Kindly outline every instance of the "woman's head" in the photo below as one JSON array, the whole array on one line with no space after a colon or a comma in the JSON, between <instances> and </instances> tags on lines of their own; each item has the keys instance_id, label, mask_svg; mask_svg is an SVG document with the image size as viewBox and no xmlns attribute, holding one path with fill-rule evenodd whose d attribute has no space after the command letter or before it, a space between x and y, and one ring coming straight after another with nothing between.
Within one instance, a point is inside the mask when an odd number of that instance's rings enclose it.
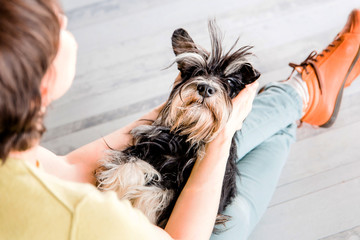
<instances>
[{"instance_id":1,"label":"woman's head","mask_svg":"<svg viewBox=\"0 0 360 240\"><path fill-rule=\"evenodd\" d=\"M44 107L65 92L69 85L69 79L62 81L61 77L73 78L74 69L58 71L70 53L61 49L67 46L69 35L61 30L62 21L59 13L60 9L56 0L0 0L0 159L5 160L10 151L25 151L37 143L45 130L43 123ZM70 60L71 64L75 66L74 60ZM65 44L61 41L65 38Z\"/></svg>"}]
</instances>

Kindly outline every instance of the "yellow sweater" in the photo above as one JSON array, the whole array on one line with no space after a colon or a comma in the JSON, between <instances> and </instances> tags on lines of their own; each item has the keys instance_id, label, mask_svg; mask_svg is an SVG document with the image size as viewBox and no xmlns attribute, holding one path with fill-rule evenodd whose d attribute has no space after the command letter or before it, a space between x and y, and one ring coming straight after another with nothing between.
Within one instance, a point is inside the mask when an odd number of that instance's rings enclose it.
<instances>
[{"instance_id":1,"label":"yellow sweater","mask_svg":"<svg viewBox=\"0 0 360 240\"><path fill-rule=\"evenodd\" d=\"M25 163L24 161L16 159L8 159L5 164L0 164L0 240L34 239L39 240L44 239L48 240L55 239L87 240L96 239L149 239L151 224L141 212L131 207L129 201L119 201L114 192L101 193L93 186L89 184L80 184L61 180Z\"/></svg>"}]
</instances>

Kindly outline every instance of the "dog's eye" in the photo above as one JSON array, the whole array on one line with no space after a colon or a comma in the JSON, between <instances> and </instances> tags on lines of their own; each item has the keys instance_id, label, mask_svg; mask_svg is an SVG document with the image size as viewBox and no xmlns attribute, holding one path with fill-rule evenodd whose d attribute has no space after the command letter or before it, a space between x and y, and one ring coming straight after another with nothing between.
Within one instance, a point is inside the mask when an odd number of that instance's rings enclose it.
<instances>
[{"instance_id":1,"label":"dog's eye","mask_svg":"<svg viewBox=\"0 0 360 240\"><path fill-rule=\"evenodd\" d=\"M236 84L236 80L232 78L228 78L227 81L230 86L234 86Z\"/></svg>"},{"instance_id":2,"label":"dog's eye","mask_svg":"<svg viewBox=\"0 0 360 240\"><path fill-rule=\"evenodd\" d=\"M226 87L228 91L229 97L232 98L236 97L236 96L240 91L243 87L242 88L242 84L239 78L235 77L229 77L227 78L226 79L227 85Z\"/></svg>"}]
</instances>

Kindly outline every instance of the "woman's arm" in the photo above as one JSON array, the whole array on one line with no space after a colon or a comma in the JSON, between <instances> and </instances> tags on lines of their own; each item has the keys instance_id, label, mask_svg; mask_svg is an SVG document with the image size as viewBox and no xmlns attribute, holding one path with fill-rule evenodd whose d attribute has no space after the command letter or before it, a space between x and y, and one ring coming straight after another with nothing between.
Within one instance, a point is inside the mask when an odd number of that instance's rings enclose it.
<instances>
[{"instance_id":1,"label":"woman's arm","mask_svg":"<svg viewBox=\"0 0 360 240\"><path fill-rule=\"evenodd\" d=\"M109 149L109 147L120 150L125 148L128 146L132 139L130 132L132 129L140 125L149 124L152 122L146 120L154 120L156 119L164 104L162 104L143 116L138 120L104 137L94 141L75 150L71 152L64 157L69 164L77 169L76 172L81 176L77 176L78 181L91 183L95 184L94 170L99 166L99 160L103 158L104 151Z\"/></svg>"},{"instance_id":2,"label":"woman's arm","mask_svg":"<svg viewBox=\"0 0 360 240\"><path fill-rule=\"evenodd\" d=\"M242 126L242 122L249 113L252 107L252 103L259 83L255 82L242 91L233 101L233 112L224 130L211 142L206 146L204 158L197 160L186 184L178 199L165 229L174 239L209 239L213 229L216 217L220 199L223 180L231 144L231 140L236 130L239 130Z\"/></svg>"},{"instance_id":3,"label":"woman's arm","mask_svg":"<svg viewBox=\"0 0 360 240\"><path fill-rule=\"evenodd\" d=\"M114 149L121 150L126 148L132 140L132 135L131 137L130 131L134 128L140 125L151 124L151 120L155 120L159 114L164 105L164 103L157 107L148 113L143 116L138 120L104 137L94 141L77 149L62 157L65 159L67 164L76 169L77 174L76 181L85 182L95 184L94 170L99 166L99 162L103 157L104 151L109 149L109 146ZM181 74L179 73L174 82L175 86L181 79Z\"/></svg>"},{"instance_id":4,"label":"woman's arm","mask_svg":"<svg viewBox=\"0 0 360 240\"><path fill-rule=\"evenodd\" d=\"M165 229L174 239L209 239L215 222L220 199L223 180L231 143L231 138L227 137L221 133L217 138L206 146L206 150L205 157L201 160L196 161L192 173L178 199Z\"/></svg>"},{"instance_id":5,"label":"woman's arm","mask_svg":"<svg viewBox=\"0 0 360 240\"><path fill-rule=\"evenodd\" d=\"M126 148L132 140L132 135L131 137L130 131L134 128L140 125L150 124L152 122L146 120L155 120L164 106L164 103L162 104L143 116L138 120L104 137L94 141L77 149L62 157L65 159L67 164L76 169L75 172L77 172L76 181L85 182L95 184L94 170L99 166L99 160L103 158L104 151L109 149L109 146L114 149L121 150ZM179 73L174 82L175 86L181 79L181 74Z\"/></svg>"}]
</instances>

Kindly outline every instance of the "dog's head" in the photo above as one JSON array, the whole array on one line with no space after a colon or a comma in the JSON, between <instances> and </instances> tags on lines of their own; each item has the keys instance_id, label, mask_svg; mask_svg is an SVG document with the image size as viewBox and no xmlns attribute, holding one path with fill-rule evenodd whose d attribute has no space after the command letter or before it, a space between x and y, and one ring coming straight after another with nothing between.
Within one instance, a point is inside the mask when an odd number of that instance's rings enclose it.
<instances>
[{"instance_id":1,"label":"dog's head","mask_svg":"<svg viewBox=\"0 0 360 240\"><path fill-rule=\"evenodd\" d=\"M184 29L179 29L175 30L172 36L172 45L176 57L175 61L182 76L176 80L171 94L159 116L161 124L170 127L173 132L182 135L187 135L190 142L195 143L211 141L225 125L232 111L232 104L231 99L235 97L246 85L251 83L258 79L260 75L245 58L252 53L248 52L252 47L246 46L234 50L237 41L226 54L222 49L220 32L217 27L214 21L209 21L209 30L211 42L211 53L196 44Z\"/></svg>"}]
</instances>

